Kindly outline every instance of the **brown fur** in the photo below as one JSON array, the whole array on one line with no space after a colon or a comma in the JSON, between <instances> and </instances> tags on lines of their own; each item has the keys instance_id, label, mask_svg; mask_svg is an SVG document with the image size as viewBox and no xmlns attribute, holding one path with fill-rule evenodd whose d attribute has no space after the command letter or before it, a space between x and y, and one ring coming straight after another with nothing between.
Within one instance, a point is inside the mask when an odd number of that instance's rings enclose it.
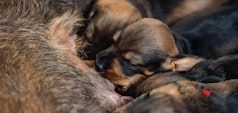
<instances>
[{"instance_id":1,"label":"brown fur","mask_svg":"<svg viewBox=\"0 0 238 113\"><path fill-rule=\"evenodd\" d=\"M132 5L125 0L96 0L90 12L88 25L86 29L86 37L90 44L85 50L87 52L88 58L89 59L94 59L96 54L101 51L103 50L113 43L113 41L112 37L114 33L123 28L132 22L142 17L139 11Z\"/></svg>"},{"instance_id":2,"label":"brown fur","mask_svg":"<svg viewBox=\"0 0 238 113\"><path fill-rule=\"evenodd\" d=\"M140 95L151 91L152 90L162 86L165 85L175 82L179 80L186 80L186 78L182 77L180 73L174 72L168 72L166 73L158 73L150 77L149 77L143 81L133 88L130 89L130 91L134 98L135 97L140 96Z\"/></svg>"},{"instance_id":3,"label":"brown fur","mask_svg":"<svg viewBox=\"0 0 238 113\"><path fill-rule=\"evenodd\" d=\"M175 113L179 112L186 113L235 113L237 110L236 106L238 102L237 92L238 88L237 86L238 82L236 79L217 83L213 83L205 84L186 80L182 80L167 82L168 84L163 85L157 88L156 88L149 92L144 94L137 99L130 103L116 110L115 112L128 113L126 112L135 113L133 112L140 113L156 113L162 111L166 113ZM203 93L204 89L210 91L209 96ZM162 108L159 106L163 106Z\"/></svg>"},{"instance_id":4,"label":"brown fur","mask_svg":"<svg viewBox=\"0 0 238 113\"><path fill-rule=\"evenodd\" d=\"M116 40L115 44L102 52L98 54L96 61L96 67L99 71L103 72L103 76L108 79L113 83L119 86L118 91L122 93L126 91L131 87L135 86L149 76L153 75L154 73L168 71L184 71L189 70L196 64L202 61L204 59L188 57L179 59L174 58L179 52L177 47L173 36L170 30L167 25L158 20L150 18L143 18L129 25L124 29L115 35L114 38Z\"/></svg>"},{"instance_id":5,"label":"brown fur","mask_svg":"<svg viewBox=\"0 0 238 113\"><path fill-rule=\"evenodd\" d=\"M123 97L115 93L113 85L108 81L104 79L93 70L85 65L77 56L75 50L75 38L77 37L75 29L81 25L81 13L78 7L79 2L76 0L66 1L62 0L58 1L45 0L41 1L35 0L2 0L0 3L0 56L0 90L0 108L2 113L60 113L65 112L69 113L82 112L105 112L110 111L132 99L129 97Z\"/></svg>"},{"instance_id":6,"label":"brown fur","mask_svg":"<svg viewBox=\"0 0 238 113\"><path fill-rule=\"evenodd\" d=\"M146 93L137 98L131 102L115 110L113 113L188 113L184 104L184 103L181 102L176 100L174 97L169 94L164 93L156 91L152 91L154 92Z\"/></svg>"}]
</instances>

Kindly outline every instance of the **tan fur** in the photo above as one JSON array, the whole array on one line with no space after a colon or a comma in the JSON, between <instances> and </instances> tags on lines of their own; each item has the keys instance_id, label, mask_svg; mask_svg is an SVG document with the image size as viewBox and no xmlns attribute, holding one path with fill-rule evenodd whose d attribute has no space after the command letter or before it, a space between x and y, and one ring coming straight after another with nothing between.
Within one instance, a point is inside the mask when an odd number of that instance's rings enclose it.
<instances>
[{"instance_id":1,"label":"tan fur","mask_svg":"<svg viewBox=\"0 0 238 113\"><path fill-rule=\"evenodd\" d=\"M89 22L88 26L87 26L85 34L87 39L91 45L89 45L85 48L86 54L88 51L89 58L95 58L95 55L99 52L105 49L113 43L113 36L118 30L122 29L131 23L142 17L139 11L132 5L127 1L125 0L96 0L91 11L90 10Z\"/></svg>"},{"instance_id":2,"label":"tan fur","mask_svg":"<svg viewBox=\"0 0 238 113\"><path fill-rule=\"evenodd\" d=\"M173 113L177 112L182 113L205 113L203 112L210 113L236 110L235 105L237 103L237 99L236 94L238 81L234 79L235 80L230 80L222 82L216 83L212 83L206 84L192 81L184 80L172 81L167 84L161 86L154 89L148 93L143 94L139 98L128 104L116 110L115 113L128 113L132 112L149 113L147 112L156 113L160 112L167 113ZM202 92L205 90L210 90L210 95L206 95ZM162 106L162 108L159 107Z\"/></svg>"},{"instance_id":3,"label":"tan fur","mask_svg":"<svg viewBox=\"0 0 238 113\"><path fill-rule=\"evenodd\" d=\"M145 76L140 74L136 75L130 77L125 75L123 71L121 69L119 62L116 60L114 60L111 67L113 67L104 71L106 72L103 73L103 77L104 77L110 80L113 84L122 86L121 90L120 88L119 91L120 92L125 92L134 85L135 85L144 80L145 78Z\"/></svg>"},{"instance_id":4,"label":"tan fur","mask_svg":"<svg viewBox=\"0 0 238 113\"><path fill-rule=\"evenodd\" d=\"M204 61L204 59L203 58L199 58L185 57L186 58L177 59L171 62L175 63L173 64L175 65L173 69L171 70L174 71L187 71L191 70L194 66L200 62Z\"/></svg>"},{"instance_id":5,"label":"tan fur","mask_svg":"<svg viewBox=\"0 0 238 113\"><path fill-rule=\"evenodd\" d=\"M173 63L170 57L175 55L179 52L172 34L168 26L159 20L154 19L150 18L143 18L129 25L121 31L116 33L114 36L115 39L118 40L112 50L104 50L109 51L115 56L110 64L109 68L104 70L103 76L108 79L113 83L122 86L124 92L131 88L135 86L142 81L147 77L151 76L154 72L143 66L148 65L148 59L152 60L150 55L160 58L165 61L160 64L156 64L162 66L163 70L160 71L169 71L173 69ZM132 65L142 67L140 71L144 73L140 73L133 75L129 76L125 74L123 70L121 65L124 60L128 61ZM117 38L120 37L120 39ZM154 62L149 62L152 63Z\"/></svg>"},{"instance_id":6,"label":"tan fur","mask_svg":"<svg viewBox=\"0 0 238 113\"><path fill-rule=\"evenodd\" d=\"M154 75L149 77L137 85L136 88L132 89L134 90L134 94L133 97L136 97L144 93L150 92L152 90L162 86L165 85L181 80L187 80L181 76L178 75L180 74L173 72L168 72L166 73L160 73L154 74ZM170 89L173 90L173 88ZM169 91L169 88L168 89Z\"/></svg>"}]
</instances>

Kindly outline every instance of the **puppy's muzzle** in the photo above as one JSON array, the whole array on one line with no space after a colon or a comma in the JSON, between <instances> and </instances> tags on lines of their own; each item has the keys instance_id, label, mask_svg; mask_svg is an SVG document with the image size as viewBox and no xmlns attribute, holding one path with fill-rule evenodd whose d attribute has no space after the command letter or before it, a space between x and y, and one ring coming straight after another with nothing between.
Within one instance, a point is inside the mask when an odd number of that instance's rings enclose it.
<instances>
[{"instance_id":1,"label":"puppy's muzzle","mask_svg":"<svg viewBox=\"0 0 238 113\"><path fill-rule=\"evenodd\" d=\"M103 72L104 70L109 68L114 57L113 53L111 51L113 48L113 46L112 46L107 49L103 51L98 54L97 54L95 62L95 67L98 72Z\"/></svg>"}]
</instances>

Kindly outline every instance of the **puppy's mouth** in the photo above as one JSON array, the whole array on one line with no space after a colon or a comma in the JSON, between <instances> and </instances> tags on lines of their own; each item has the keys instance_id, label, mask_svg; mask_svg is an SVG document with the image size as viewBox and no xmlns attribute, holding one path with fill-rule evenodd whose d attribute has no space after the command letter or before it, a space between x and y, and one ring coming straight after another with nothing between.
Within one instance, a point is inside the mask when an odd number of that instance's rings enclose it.
<instances>
[{"instance_id":1,"label":"puppy's mouth","mask_svg":"<svg viewBox=\"0 0 238 113\"><path fill-rule=\"evenodd\" d=\"M116 84L114 84L114 89L118 91L121 91L122 90L124 86Z\"/></svg>"},{"instance_id":2,"label":"puppy's mouth","mask_svg":"<svg viewBox=\"0 0 238 113\"><path fill-rule=\"evenodd\" d=\"M116 81L116 80L111 79L104 76L102 75L106 74L104 72L100 72L100 73L102 76L103 77L109 80L113 85L113 89L117 92L121 94L122 93L126 92L128 89L128 85L124 84L121 83Z\"/></svg>"},{"instance_id":3,"label":"puppy's mouth","mask_svg":"<svg viewBox=\"0 0 238 113\"><path fill-rule=\"evenodd\" d=\"M128 87L126 86L121 85L117 84L114 84L114 90L119 93L123 95L127 95L127 93Z\"/></svg>"}]
</instances>

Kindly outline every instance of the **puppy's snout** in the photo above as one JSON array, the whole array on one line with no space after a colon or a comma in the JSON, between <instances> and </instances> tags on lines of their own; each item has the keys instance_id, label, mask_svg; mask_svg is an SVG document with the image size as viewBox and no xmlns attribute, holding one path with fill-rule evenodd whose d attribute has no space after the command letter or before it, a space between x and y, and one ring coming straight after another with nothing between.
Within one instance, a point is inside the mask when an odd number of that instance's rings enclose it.
<instances>
[{"instance_id":1,"label":"puppy's snout","mask_svg":"<svg viewBox=\"0 0 238 113\"><path fill-rule=\"evenodd\" d=\"M121 85L116 85L115 90L120 92L122 90L123 86Z\"/></svg>"},{"instance_id":2,"label":"puppy's snout","mask_svg":"<svg viewBox=\"0 0 238 113\"><path fill-rule=\"evenodd\" d=\"M115 90L117 92L121 94L125 94L124 95L128 93L128 91L127 93L128 87L126 86L120 85L116 85Z\"/></svg>"},{"instance_id":3,"label":"puppy's snout","mask_svg":"<svg viewBox=\"0 0 238 113\"><path fill-rule=\"evenodd\" d=\"M105 65L103 59L99 58L97 58L95 64L96 71L101 72L103 72L105 68Z\"/></svg>"},{"instance_id":4,"label":"puppy's snout","mask_svg":"<svg viewBox=\"0 0 238 113\"><path fill-rule=\"evenodd\" d=\"M113 57L112 53L107 51L102 51L104 52L99 53L96 58L95 65L96 69L98 72L102 72L106 69L109 68L112 61Z\"/></svg>"}]
</instances>

